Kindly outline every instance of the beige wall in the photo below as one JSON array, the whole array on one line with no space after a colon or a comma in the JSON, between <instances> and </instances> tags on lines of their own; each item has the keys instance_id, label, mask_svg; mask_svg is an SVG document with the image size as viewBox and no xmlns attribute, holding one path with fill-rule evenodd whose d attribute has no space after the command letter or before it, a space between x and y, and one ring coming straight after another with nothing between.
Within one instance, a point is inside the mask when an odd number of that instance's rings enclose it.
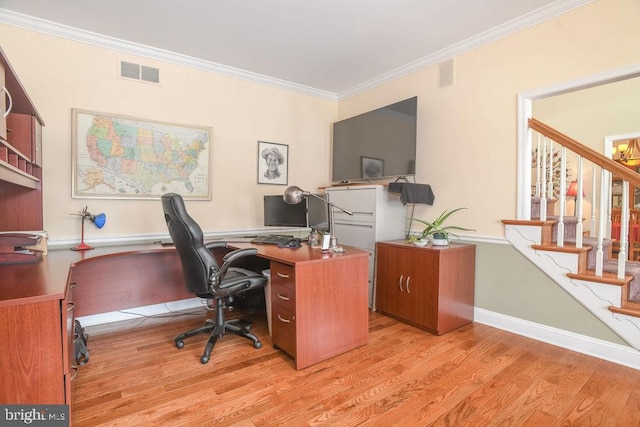
<instances>
[{"instance_id":1,"label":"beige wall","mask_svg":"<svg viewBox=\"0 0 640 427\"><path fill-rule=\"evenodd\" d=\"M257 140L289 145L289 184L312 190L330 182L330 126L337 116L337 103L314 97L148 59L24 30L0 24L2 47L46 123L43 130L44 146L44 225L52 240L79 238L79 218L69 215L87 206L92 213L107 212L107 225L101 230L87 227L87 238L155 234L167 234L158 200L129 200L75 199L71 198L71 108L127 115L146 119L212 127L212 201L188 201L188 209L206 231L223 231L262 228L262 194L282 194L285 186L257 184ZM118 60L124 60L160 68L160 86L118 78Z\"/></svg>"},{"instance_id":2,"label":"beige wall","mask_svg":"<svg viewBox=\"0 0 640 427\"><path fill-rule=\"evenodd\" d=\"M640 62L637 33L640 26L640 2L633 0L599 0L568 13L454 58L455 64L455 85L438 88L438 66L433 66L341 102L339 106L340 119L410 96L418 95L418 138L417 181L432 185L436 198L434 206L417 209L417 216L432 218L443 210L464 206L470 208L455 217L460 225L476 229L479 236L504 236L500 219L516 218L517 136L517 94L528 91Z\"/></svg>"}]
</instances>

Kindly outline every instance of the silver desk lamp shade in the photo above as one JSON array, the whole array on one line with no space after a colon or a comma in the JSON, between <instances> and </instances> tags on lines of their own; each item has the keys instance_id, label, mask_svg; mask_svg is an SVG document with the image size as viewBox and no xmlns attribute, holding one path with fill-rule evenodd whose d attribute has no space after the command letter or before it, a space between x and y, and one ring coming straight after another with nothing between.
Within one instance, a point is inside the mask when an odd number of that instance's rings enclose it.
<instances>
[{"instance_id":1,"label":"silver desk lamp shade","mask_svg":"<svg viewBox=\"0 0 640 427\"><path fill-rule=\"evenodd\" d=\"M296 204L302 201L302 200L311 193L303 191L303 190L296 186L289 186L285 191L283 195L284 201L289 204Z\"/></svg>"},{"instance_id":2,"label":"silver desk lamp shade","mask_svg":"<svg viewBox=\"0 0 640 427\"><path fill-rule=\"evenodd\" d=\"M330 207L335 208L351 216L353 212L342 208L325 199L307 191L305 191L296 186L290 186L283 192L283 200L289 204L296 204L302 201L306 197L311 196L319 199L328 204ZM337 238L335 235L335 229L333 209L330 209L330 234L331 232L330 247L334 250L338 248Z\"/></svg>"}]
</instances>

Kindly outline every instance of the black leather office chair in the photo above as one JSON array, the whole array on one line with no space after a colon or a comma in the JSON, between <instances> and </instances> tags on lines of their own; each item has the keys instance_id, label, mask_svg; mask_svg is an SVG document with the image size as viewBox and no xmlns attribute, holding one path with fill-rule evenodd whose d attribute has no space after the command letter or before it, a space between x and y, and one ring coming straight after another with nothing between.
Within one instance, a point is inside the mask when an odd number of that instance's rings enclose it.
<instances>
[{"instance_id":1,"label":"black leather office chair","mask_svg":"<svg viewBox=\"0 0 640 427\"><path fill-rule=\"evenodd\" d=\"M184 339L202 333L211 333L201 359L202 364L208 363L214 344L227 332L252 340L255 348L261 348L262 344L258 338L250 332L252 322L241 319L224 321L224 308L228 306L235 295L267 286L267 279L258 273L241 268L231 267L232 263L240 258L257 254L257 249L241 249L230 252L224 256L222 266L219 266L210 250L214 248L226 247L226 243L220 242L205 245L201 228L188 214L181 196L174 193L167 193L162 196L161 200L168 229L181 261L186 286L188 291L201 298L215 301L216 321L208 320L204 326L184 333L175 338L175 343L178 348L184 348Z\"/></svg>"}]
</instances>

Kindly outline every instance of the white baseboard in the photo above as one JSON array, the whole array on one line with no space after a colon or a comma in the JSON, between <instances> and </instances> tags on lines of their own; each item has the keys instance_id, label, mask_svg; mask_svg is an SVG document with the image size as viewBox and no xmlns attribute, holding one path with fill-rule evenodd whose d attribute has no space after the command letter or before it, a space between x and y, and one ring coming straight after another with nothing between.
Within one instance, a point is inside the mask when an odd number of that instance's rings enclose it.
<instances>
[{"instance_id":1,"label":"white baseboard","mask_svg":"<svg viewBox=\"0 0 640 427\"><path fill-rule=\"evenodd\" d=\"M176 301L153 305L138 307L116 311L77 317L83 327L105 324L120 321L134 319L144 317L161 315L184 310L203 307L206 300L199 298L188 299Z\"/></svg>"},{"instance_id":2,"label":"white baseboard","mask_svg":"<svg viewBox=\"0 0 640 427\"><path fill-rule=\"evenodd\" d=\"M517 334L573 351L588 355L618 364L640 370L640 352L633 348L578 334L494 312L476 307L474 311L474 321L483 324Z\"/></svg>"}]
</instances>

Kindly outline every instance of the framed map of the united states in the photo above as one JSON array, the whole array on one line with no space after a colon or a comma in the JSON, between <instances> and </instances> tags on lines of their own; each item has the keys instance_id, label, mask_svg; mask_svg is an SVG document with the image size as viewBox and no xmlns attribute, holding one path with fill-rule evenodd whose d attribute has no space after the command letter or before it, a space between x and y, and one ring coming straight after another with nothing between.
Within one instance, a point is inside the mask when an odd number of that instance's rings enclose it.
<instances>
[{"instance_id":1,"label":"framed map of the united states","mask_svg":"<svg viewBox=\"0 0 640 427\"><path fill-rule=\"evenodd\" d=\"M124 116L72 109L73 172L72 177L73 198L145 199L159 199L163 193L172 192L180 194L186 199L211 199L209 175L211 128L167 123Z\"/></svg>"}]
</instances>

